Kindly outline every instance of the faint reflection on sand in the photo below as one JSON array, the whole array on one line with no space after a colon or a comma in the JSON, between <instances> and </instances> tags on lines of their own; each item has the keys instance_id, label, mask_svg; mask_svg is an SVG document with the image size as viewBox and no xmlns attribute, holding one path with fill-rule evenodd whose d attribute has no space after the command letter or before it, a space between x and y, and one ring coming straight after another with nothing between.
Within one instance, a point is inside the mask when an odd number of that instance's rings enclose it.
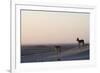
<instances>
[{"instance_id":1,"label":"faint reflection on sand","mask_svg":"<svg viewBox=\"0 0 100 73\"><path fill-rule=\"evenodd\" d=\"M46 57L47 58L55 58L59 57L68 56L80 53L84 52L89 50L89 46L84 46L86 47L79 47L81 48L78 47L69 49L69 50L59 53L59 55L55 55Z\"/></svg>"}]
</instances>

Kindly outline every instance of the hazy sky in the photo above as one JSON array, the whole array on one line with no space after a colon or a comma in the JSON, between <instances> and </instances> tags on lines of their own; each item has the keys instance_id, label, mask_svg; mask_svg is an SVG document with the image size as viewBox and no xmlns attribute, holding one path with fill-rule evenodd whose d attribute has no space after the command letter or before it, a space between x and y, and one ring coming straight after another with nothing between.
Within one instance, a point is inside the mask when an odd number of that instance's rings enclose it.
<instances>
[{"instance_id":1,"label":"hazy sky","mask_svg":"<svg viewBox=\"0 0 100 73\"><path fill-rule=\"evenodd\" d=\"M56 12L40 11L21 11L21 44L23 45L27 45L44 44L57 44L62 43L66 44L71 43L77 43L76 40L77 37L81 38L79 39L83 39L86 41L84 42L89 42L89 14L83 13L77 13L61 12Z\"/></svg>"}]
</instances>

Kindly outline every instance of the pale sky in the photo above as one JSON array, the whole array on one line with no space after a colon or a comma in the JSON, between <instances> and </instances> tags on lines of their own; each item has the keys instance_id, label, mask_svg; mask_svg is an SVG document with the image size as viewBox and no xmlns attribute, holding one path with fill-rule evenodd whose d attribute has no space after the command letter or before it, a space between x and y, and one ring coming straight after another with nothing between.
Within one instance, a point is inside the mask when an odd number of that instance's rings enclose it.
<instances>
[{"instance_id":1,"label":"pale sky","mask_svg":"<svg viewBox=\"0 0 100 73\"><path fill-rule=\"evenodd\" d=\"M87 13L76 13L62 12L58 12L42 11L21 11L21 44L24 45L30 45L51 44L60 44L60 43L62 44L77 43L76 38L79 37L80 39L84 39L86 43L89 42L89 14Z\"/></svg>"}]
</instances>

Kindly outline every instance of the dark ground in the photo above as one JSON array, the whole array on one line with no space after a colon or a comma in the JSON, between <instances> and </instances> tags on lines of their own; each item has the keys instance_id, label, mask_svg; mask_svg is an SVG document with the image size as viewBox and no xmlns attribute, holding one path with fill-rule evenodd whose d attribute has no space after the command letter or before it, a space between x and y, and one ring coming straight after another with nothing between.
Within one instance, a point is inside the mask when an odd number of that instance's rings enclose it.
<instances>
[{"instance_id":1,"label":"dark ground","mask_svg":"<svg viewBox=\"0 0 100 73\"><path fill-rule=\"evenodd\" d=\"M86 46L79 48L78 45L74 44L66 44L68 45L64 44L59 46L61 46L61 53L59 53L59 57L58 58L57 51L55 49L55 45L42 45L28 46L21 46L21 63L36 62L42 62L55 61L60 60L60 61L75 60L89 60L89 46Z\"/></svg>"}]
</instances>

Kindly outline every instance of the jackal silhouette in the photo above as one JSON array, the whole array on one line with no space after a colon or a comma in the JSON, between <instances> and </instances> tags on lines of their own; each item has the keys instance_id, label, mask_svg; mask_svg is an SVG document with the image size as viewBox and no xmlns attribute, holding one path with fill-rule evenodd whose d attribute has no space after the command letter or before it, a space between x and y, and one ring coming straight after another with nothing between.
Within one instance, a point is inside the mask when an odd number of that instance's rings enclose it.
<instances>
[{"instance_id":1,"label":"jackal silhouette","mask_svg":"<svg viewBox=\"0 0 100 73\"><path fill-rule=\"evenodd\" d=\"M84 46L84 40L82 39L80 40L77 36L77 40L76 40L78 43L79 47Z\"/></svg>"}]
</instances>

